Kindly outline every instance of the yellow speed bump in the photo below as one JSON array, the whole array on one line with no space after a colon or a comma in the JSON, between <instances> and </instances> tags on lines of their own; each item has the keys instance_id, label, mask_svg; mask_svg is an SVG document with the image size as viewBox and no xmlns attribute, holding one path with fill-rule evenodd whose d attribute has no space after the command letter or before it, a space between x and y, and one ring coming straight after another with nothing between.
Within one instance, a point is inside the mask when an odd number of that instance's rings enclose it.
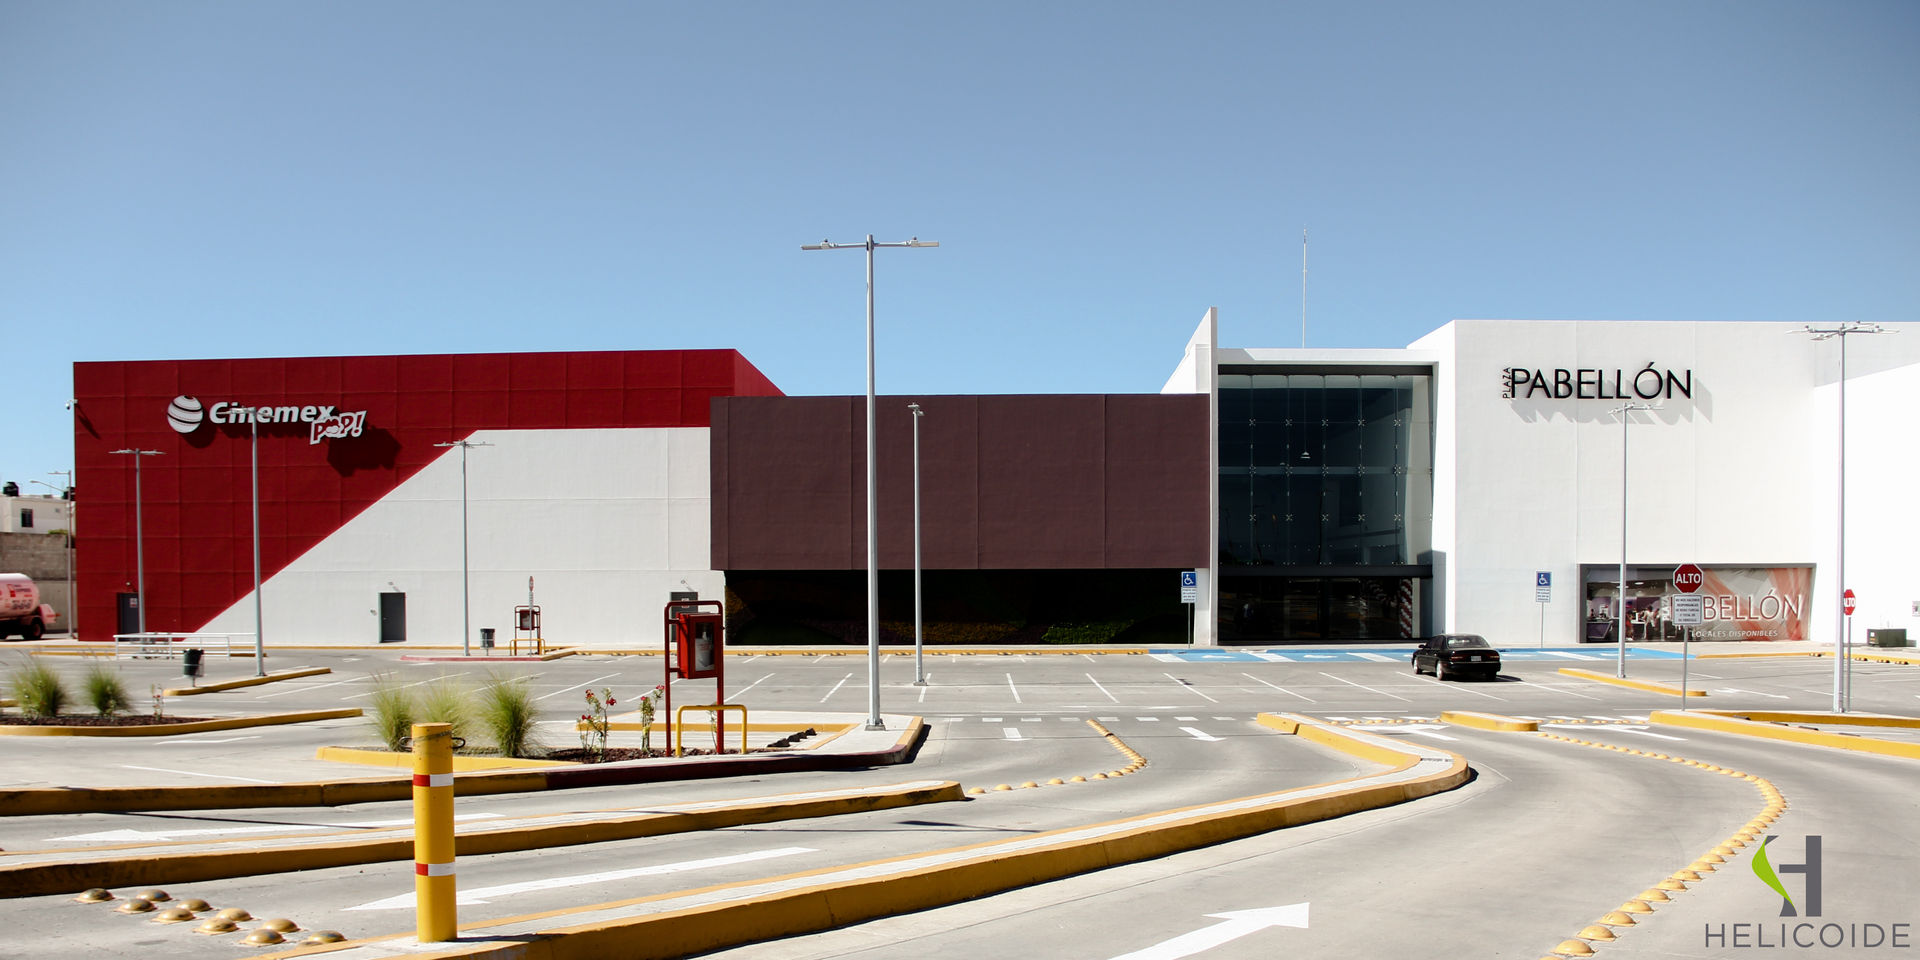
<instances>
[{"instance_id":1,"label":"yellow speed bump","mask_svg":"<svg viewBox=\"0 0 1920 960\"><path fill-rule=\"evenodd\" d=\"M1629 926L1634 925L1638 922L1627 912L1623 910L1617 910L1607 914L1601 918L1600 923L1617 926Z\"/></svg>"},{"instance_id":2,"label":"yellow speed bump","mask_svg":"<svg viewBox=\"0 0 1920 960\"><path fill-rule=\"evenodd\" d=\"M75 897L75 902L88 903L107 902L115 899L114 895L108 890L104 888L91 888Z\"/></svg>"},{"instance_id":3,"label":"yellow speed bump","mask_svg":"<svg viewBox=\"0 0 1920 960\"><path fill-rule=\"evenodd\" d=\"M1635 914L1648 914L1654 912L1654 908L1646 901L1636 899L1629 901L1621 906L1617 912L1630 915Z\"/></svg>"},{"instance_id":4,"label":"yellow speed bump","mask_svg":"<svg viewBox=\"0 0 1920 960\"><path fill-rule=\"evenodd\" d=\"M1594 955L1593 949L1585 942L1578 940L1565 940L1553 950L1554 955L1569 957L1585 957Z\"/></svg>"},{"instance_id":5,"label":"yellow speed bump","mask_svg":"<svg viewBox=\"0 0 1920 960\"><path fill-rule=\"evenodd\" d=\"M197 918L193 911L180 907L174 907L157 913L151 918L151 922L169 924L192 921Z\"/></svg>"},{"instance_id":6,"label":"yellow speed bump","mask_svg":"<svg viewBox=\"0 0 1920 960\"><path fill-rule=\"evenodd\" d=\"M150 901L140 898L133 898L124 902L115 908L116 912L128 914L147 913L155 910L154 904Z\"/></svg>"},{"instance_id":7,"label":"yellow speed bump","mask_svg":"<svg viewBox=\"0 0 1920 960\"><path fill-rule=\"evenodd\" d=\"M1595 924L1586 927L1577 935L1580 939L1599 942L1609 942L1616 939L1616 935L1613 930L1606 926Z\"/></svg>"}]
</instances>

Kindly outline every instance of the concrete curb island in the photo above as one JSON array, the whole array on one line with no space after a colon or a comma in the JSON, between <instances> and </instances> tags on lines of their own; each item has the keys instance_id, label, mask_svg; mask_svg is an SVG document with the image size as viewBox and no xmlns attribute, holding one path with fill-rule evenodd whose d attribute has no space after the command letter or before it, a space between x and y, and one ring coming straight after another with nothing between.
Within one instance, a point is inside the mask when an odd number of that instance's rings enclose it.
<instances>
[{"instance_id":1,"label":"concrete curb island","mask_svg":"<svg viewBox=\"0 0 1920 960\"><path fill-rule=\"evenodd\" d=\"M458 943L421 944L409 936L300 948L255 959L327 955L339 960L383 960L393 957L573 960L604 957L680 957L752 942L825 930L887 916L952 904L1116 865L1141 861L1301 824L1415 800L1464 785L1473 775L1464 758L1447 751L1405 744L1294 714L1261 714L1262 725L1390 766L1386 771L1311 786L923 854L619 902L553 911L464 927Z\"/></svg>"}]
</instances>

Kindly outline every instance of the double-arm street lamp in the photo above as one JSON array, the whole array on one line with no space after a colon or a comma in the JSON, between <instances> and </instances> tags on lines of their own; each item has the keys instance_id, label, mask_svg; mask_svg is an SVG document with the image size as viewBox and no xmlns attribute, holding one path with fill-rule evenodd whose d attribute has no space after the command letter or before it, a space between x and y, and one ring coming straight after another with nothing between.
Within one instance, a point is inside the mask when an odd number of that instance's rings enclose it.
<instances>
[{"instance_id":1,"label":"double-arm street lamp","mask_svg":"<svg viewBox=\"0 0 1920 960\"><path fill-rule=\"evenodd\" d=\"M1618 644L1617 677L1626 678L1626 656L1628 635L1627 612L1627 556L1628 476L1627 461L1628 455L1627 428L1631 420L1630 413L1637 410L1646 411L1657 409L1656 405L1629 402L1610 411L1619 417L1622 424L1622 511L1621 558L1619 569L1617 618Z\"/></svg>"},{"instance_id":2,"label":"double-arm street lamp","mask_svg":"<svg viewBox=\"0 0 1920 960\"><path fill-rule=\"evenodd\" d=\"M1898 333L1872 323L1848 322L1829 327L1806 326L1795 333L1810 336L1816 341L1839 339L1838 419L1837 462L1838 478L1836 496L1837 504L1836 549L1833 590L1837 613L1835 640L1835 672L1833 682L1833 711L1846 712L1850 705L1850 670L1851 652L1848 648L1845 574L1845 510L1846 388L1846 337L1855 334Z\"/></svg>"},{"instance_id":3,"label":"double-arm street lamp","mask_svg":"<svg viewBox=\"0 0 1920 960\"><path fill-rule=\"evenodd\" d=\"M874 250L885 247L939 247L938 242L913 239L902 242L877 242L869 234L863 243L835 243L829 240L802 246L802 250L864 249L866 256L866 477L867 496L866 527L868 555L867 583L869 716L866 728L872 730L885 729L880 713L879 674L879 638L877 548L875 369L874 278Z\"/></svg>"}]
</instances>

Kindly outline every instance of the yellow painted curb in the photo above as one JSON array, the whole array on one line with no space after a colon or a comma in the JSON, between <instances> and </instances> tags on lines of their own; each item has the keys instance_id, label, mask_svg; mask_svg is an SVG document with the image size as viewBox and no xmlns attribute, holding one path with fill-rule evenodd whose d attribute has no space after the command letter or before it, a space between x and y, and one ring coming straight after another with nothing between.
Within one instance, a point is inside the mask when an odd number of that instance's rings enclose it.
<instances>
[{"instance_id":1,"label":"yellow painted curb","mask_svg":"<svg viewBox=\"0 0 1920 960\"><path fill-rule=\"evenodd\" d=\"M168 689L161 692L168 697L182 697L242 688L260 685L277 681L329 674L333 671L329 668L315 668L311 669L244 679L184 688Z\"/></svg>"},{"instance_id":2,"label":"yellow painted curb","mask_svg":"<svg viewBox=\"0 0 1920 960\"><path fill-rule=\"evenodd\" d=\"M413 761L412 753L396 753L391 751L330 746L324 746L317 749L316 760L382 767L412 767ZM529 769L577 766L571 762L516 758L455 755L452 759L454 772L465 772L508 769Z\"/></svg>"},{"instance_id":3,"label":"yellow painted curb","mask_svg":"<svg viewBox=\"0 0 1920 960\"><path fill-rule=\"evenodd\" d=\"M1530 732L1538 730L1539 722L1520 719L1503 715L1474 711L1449 711L1441 712L1440 721L1447 723L1489 730L1513 732Z\"/></svg>"},{"instance_id":4,"label":"yellow painted curb","mask_svg":"<svg viewBox=\"0 0 1920 960\"><path fill-rule=\"evenodd\" d=\"M1557 669L1559 673L1577 678L1650 692L1679 695L1683 692L1679 687L1659 682L1636 680L1611 676L1593 671L1578 668L1565 667ZM1694 688L1684 691L1687 696L1706 696L1706 690Z\"/></svg>"},{"instance_id":5,"label":"yellow painted curb","mask_svg":"<svg viewBox=\"0 0 1920 960\"><path fill-rule=\"evenodd\" d=\"M401 837L255 849L151 855L152 845L142 845L143 854L123 859L34 864L0 868L0 886L10 897L65 893L75 889L149 883L175 883L281 873L322 868L410 860L414 854L413 837ZM714 809L637 813L631 817L459 833L455 837L455 856L471 856L632 839L737 826L832 816L965 799L957 781L886 786L858 795L786 799L773 802L747 801ZM277 838L259 838L263 844Z\"/></svg>"},{"instance_id":6,"label":"yellow painted curb","mask_svg":"<svg viewBox=\"0 0 1920 960\"><path fill-rule=\"evenodd\" d=\"M153 737L271 725L278 725L362 716L362 711L356 707L329 710L224 718L198 721L128 727L63 726L57 725L31 726L10 725L0 726L0 735L9 736L148 737Z\"/></svg>"},{"instance_id":7,"label":"yellow painted curb","mask_svg":"<svg viewBox=\"0 0 1920 960\"><path fill-rule=\"evenodd\" d=\"M1654 711L1649 718L1652 724L1693 728L1738 735L1913 759L1920 759L1920 743L1896 741L1853 735L1805 729L1758 721L1729 713ZM1816 718L1813 722L1842 722L1846 721L1817 719L1822 715L1801 715Z\"/></svg>"}]
</instances>

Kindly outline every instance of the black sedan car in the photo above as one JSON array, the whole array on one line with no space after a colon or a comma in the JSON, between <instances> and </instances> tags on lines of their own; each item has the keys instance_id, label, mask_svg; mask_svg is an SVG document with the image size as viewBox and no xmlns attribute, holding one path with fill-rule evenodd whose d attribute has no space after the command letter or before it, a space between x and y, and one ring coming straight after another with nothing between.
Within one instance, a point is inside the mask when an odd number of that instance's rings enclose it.
<instances>
[{"instance_id":1,"label":"black sedan car","mask_svg":"<svg viewBox=\"0 0 1920 960\"><path fill-rule=\"evenodd\" d=\"M1491 680L1498 677L1501 667L1500 655L1481 635L1453 634L1428 637L1412 655L1412 663L1416 674L1432 673L1439 681L1476 675Z\"/></svg>"}]
</instances>

